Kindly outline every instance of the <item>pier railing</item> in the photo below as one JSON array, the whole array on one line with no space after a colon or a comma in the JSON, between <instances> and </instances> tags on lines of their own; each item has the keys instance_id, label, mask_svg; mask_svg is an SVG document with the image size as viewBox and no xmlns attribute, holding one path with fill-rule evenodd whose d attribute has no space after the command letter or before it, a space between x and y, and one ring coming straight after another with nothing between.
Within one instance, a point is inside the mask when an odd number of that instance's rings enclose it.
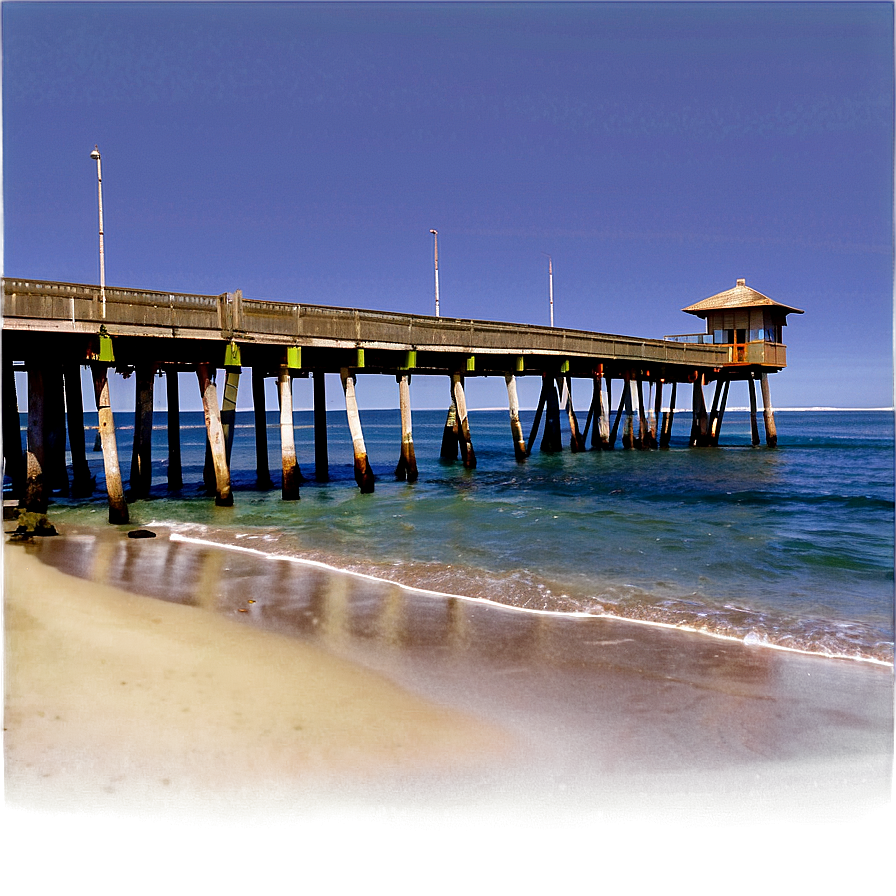
<instances>
[{"instance_id":1,"label":"pier railing","mask_svg":"<svg viewBox=\"0 0 896 896\"><path fill-rule=\"evenodd\" d=\"M476 354L531 354L713 367L728 362L728 350L719 346L689 344L663 339L649 339L535 325L419 315L243 298L240 292L208 295L107 287L102 301L100 286L10 278L2 279L4 330L96 333L102 324L110 335L156 336L245 341L259 344L434 351Z\"/></svg>"}]
</instances>

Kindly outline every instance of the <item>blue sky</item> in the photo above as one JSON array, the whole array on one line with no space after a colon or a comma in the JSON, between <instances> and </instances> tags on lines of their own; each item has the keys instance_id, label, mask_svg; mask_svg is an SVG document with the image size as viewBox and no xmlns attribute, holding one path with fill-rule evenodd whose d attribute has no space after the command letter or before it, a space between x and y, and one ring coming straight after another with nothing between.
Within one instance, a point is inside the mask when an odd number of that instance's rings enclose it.
<instances>
[{"instance_id":1,"label":"blue sky","mask_svg":"<svg viewBox=\"0 0 896 896\"><path fill-rule=\"evenodd\" d=\"M889 3L346 4L12 3L2 5L4 268L6 275L98 283L96 180L89 154L96 143L102 151L107 284L215 294L239 288L248 297L425 313L433 309L432 228L439 229L442 316L548 323L547 252L553 256L556 325L650 337L701 330L702 323L679 309L734 285L736 278L780 301L806 310L786 330L789 367L771 381L776 406L889 407L893 401L893 6ZM395 406L395 382L371 378L358 385L362 406ZM468 388L472 407L506 402L503 381L475 381ZM415 405L442 406L448 386L414 378ZM535 402L535 379L521 389L524 404Z\"/></svg>"}]
</instances>

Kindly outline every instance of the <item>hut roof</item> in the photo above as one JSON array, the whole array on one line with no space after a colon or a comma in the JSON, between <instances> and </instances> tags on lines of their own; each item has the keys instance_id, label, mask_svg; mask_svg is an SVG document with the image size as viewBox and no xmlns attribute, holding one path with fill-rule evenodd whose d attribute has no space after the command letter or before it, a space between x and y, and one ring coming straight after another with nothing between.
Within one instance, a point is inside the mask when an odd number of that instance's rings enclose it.
<instances>
[{"instance_id":1,"label":"hut roof","mask_svg":"<svg viewBox=\"0 0 896 896\"><path fill-rule=\"evenodd\" d=\"M708 298L682 309L683 311L704 318L711 311L726 309L759 307L764 306L773 306L780 309L786 313L805 313L801 310L784 304L771 299L755 290L746 286L744 279L737 279L735 287Z\"/></svg>"}]
</instances>

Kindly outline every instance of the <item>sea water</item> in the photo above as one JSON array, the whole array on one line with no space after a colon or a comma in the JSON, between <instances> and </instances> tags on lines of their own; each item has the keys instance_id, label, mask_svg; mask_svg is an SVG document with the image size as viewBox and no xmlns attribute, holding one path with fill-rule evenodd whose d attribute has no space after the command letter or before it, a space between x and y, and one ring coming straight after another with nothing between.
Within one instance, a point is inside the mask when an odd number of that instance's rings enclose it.
<instances>
[{"instance_id":1,"label":"sea water","mask_svg":"<svg viewBox=\"0 0 896 896\"><path fill-rule=\"evenodd\" d=\"M156 411L153 426L153 486L149 498L131 503L131 526L164 526L180 537L251 549L260 557L299 557L427 590L489 600L532 610L617 616L742 640L752 644L882 663L893 663L894 617L894 429L892 412L777 412L778 448L751 448L748 413L727 411L719 448L689 449L690 412L677 414L670 451L627 450L543 453L536 446L525 463L515 461L507 411L471 411L469 421L478 465L473 471L439 458L445 411L414 411L413 432L420 478L413 484L394 480L400 445L400 419L398 410L361 410L364 438L376 480L375 494L362 495L354 483L352 445L344 412L328 412L329 483L315 483L312 412L294 413L297 454L304 478L299 502L280 499L279 412L267 413L269 463L275 489L256 489L254 415L237 412L232 458L233 508L217 508L201 486L206 437L202 413L180 413L184 487L178 494L167 492L167 414ZM94 498L78 501L55 497L49 513L58 524L102 524L107 514L101 453L91 451L94 432L88 429L88 461L99 485ZM128 478L133 434L132 416L118 413L116 423L123 477ZM523 411L520 416L526 433L535 413ZM87 414L85 424L96 427L96 415Z\"/></svg>"}]
</instances>

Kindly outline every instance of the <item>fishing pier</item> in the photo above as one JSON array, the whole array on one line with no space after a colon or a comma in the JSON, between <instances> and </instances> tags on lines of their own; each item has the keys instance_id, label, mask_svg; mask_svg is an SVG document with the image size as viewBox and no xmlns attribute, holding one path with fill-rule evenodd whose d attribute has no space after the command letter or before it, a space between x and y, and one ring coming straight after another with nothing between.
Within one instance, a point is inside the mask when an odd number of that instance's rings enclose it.
<instances>
[{"instance_id":1,"label":"fishing pier","mask_svg":"<svg viewBox=\"0 0 896 896\"><path fill-rule=\"evenodd\" d=\"M787 314L803 312L765 297L738 280L735 287L682 310L706 320L706 332L646 339L559 328L245 299L240 291L209 296L8 278L2 279L3 457L13 495L25 509L43 512L52 493L88 497L95 487L86 460L81 367L91 367L111 523L129 521L109 392L109 371L135 376L136 390L129 491L131 498L146 497L150 488L153 393L157 377L166 380L168 419L168 487L181 489L178 372L196 374L208 431L204 484L220 506L233 504L229 468L238 388L243 367L250 368L254 409L258 486L271 489L264 396L264 379L275 378L278 386L283 499L298 500L301 475L296 456L293 423L292 382L296 376L313 378L315 479L328 480L325 373L340 375L353 446L355 478L362 493L375 491L356 399L360 379L371 374L396 377L402 428L395 477L412 482L418 476L412 431L410 389L412 376L445 376L448 410L440 456L474 469L476 460L465 400L465 381L471 377L502 376L507 386L511 445L518 462L526 462L541 432L540 451L563 451L563 430L568 427L570 451L612 450L620 435L624 449L668 449L679 384L692 390L689 444L693 447L717 446L732 381L748 383L753 446L760 444L755 383L761 383L766 444L773 448L777 440L767 376L787 366L782 333ZM519 376L539 376L542 386L534 421L527 439L520 423L516 382ZM591 384L591 401L584 427L580 427L571 401L574 381ZM27 444L22 444L14 370L24 370L27 377ZM71 458L71 483L66 462L66 427ZM709 408L703 389L715 383ZM222 395L218 395L219 369L224 371Z\"/></svg>"}]
</instances>

